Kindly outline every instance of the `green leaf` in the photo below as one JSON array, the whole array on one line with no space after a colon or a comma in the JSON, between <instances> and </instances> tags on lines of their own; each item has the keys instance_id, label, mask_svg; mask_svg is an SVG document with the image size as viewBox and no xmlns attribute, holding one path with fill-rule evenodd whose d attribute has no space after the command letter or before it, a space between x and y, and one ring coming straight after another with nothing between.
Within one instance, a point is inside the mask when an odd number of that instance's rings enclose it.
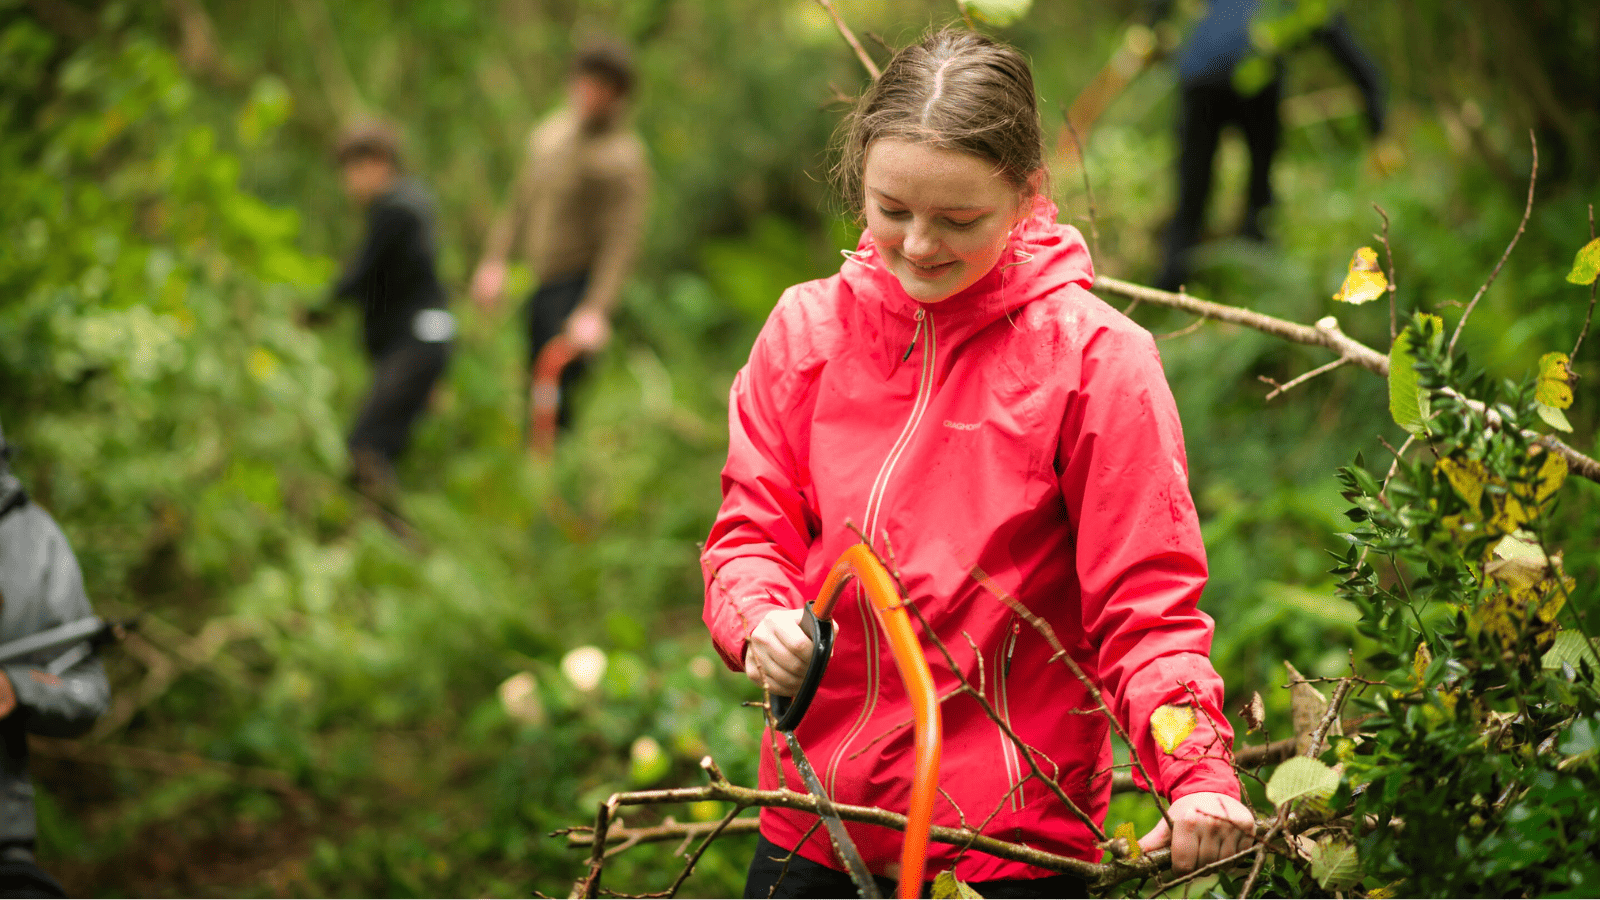
<instances>
[{"instance_id":1,"label":"green leaf","mask_svg":"<svg viewBox=\"0 0 1600 900\"><path fill-rule=\"evenodd\" d=\"M1032 5L1032 0L962 0L961 6L975 14L986 23L998 27L1009 26L1028 13Z\"/></svg>"},{"instance_id":2,"label":"green leaf","mask_svg":"<svg viewBox=\"0 0 1600 900\"><path fill-rule=\"evenodd\" d=\"M1587 661L1592 668L1600 672L1600 655L1597 655L1596 649L1579 631L1565 630L1557 634L1552 645L1542 658L1542 668L1549 670L1559 670L1565 665L1571 665L1576 669L1581 661Z\"/></svg>"},{"instance_id":3,"label":"green leaf","mask_svg":"<svg viewBox=\"0 0 1600 900\"><path fill-rule=\"evenodd\" d=\"M1266 796L1276 807L1301 798L1326 799L1339 787L1340 775L1331 768L1318 760L1302 756L1297 756L1284 761L1274 772L1266 787Z\"/></svg>"},{"instance_id":4,"label":"green leaf","mask_svg":"<svg viewBox=\"0 0 1600 900\"><path fill-rule=\"evenodd\" d=\"M1600 274L1600 237L1584 245L1576 254L1573 266L1566 279L1569 283L1580 285L1592 285Z\"/></svg>"},{"instance_id":5,"label":"green leaf","mask_svg":"<svg viewBox=\"0 0 1600 900\"><path fill-rule=\"evenodd\" d=\"M967 884L956 877L953 870L946 870L938 875L934 880L931 895L934 900L968 900L968 898L981 898L982 896Z\"/></svg>"},{"instance_id":6,"label":"green leaf","mask_svg":"<svg viewBox=\"0 0 1600 900\"><path fill-rule=\"evenodd\" d=\"M1395 422L1412 434L1420 436L1426 434L1426 400L1419 386L1418 375L1415 369L1415 357L1411 348L1412 331L1408 328L1396 337L1390 352L1388 381L1390 411Z\"/></svg>"},{"instance_id":7,"label":"green leaf","mask_svg":"<svg viewBox=\"0 0 1600 900\"><path fill-rule=\"evenodd\" d=\"M1541 403L1536 403L1536 409L1539 416L1551 427L1560 431L1571 433L1573 428L1563 411L1559 408Z\"/></svg>"},{"instance_id":8,"label":"green leaf","mask_svg":"<svg viewBox=\"0 0 1600 900\"><path fill-rule=\"evenodd\" d=\"M1335 892L1348 890L1360 881L1362 875L1357 851L1354 846L1343 841L1329 839L1314 845L1309 854L1313 876L1324 890Z\"/></svg>"}]
</instances>

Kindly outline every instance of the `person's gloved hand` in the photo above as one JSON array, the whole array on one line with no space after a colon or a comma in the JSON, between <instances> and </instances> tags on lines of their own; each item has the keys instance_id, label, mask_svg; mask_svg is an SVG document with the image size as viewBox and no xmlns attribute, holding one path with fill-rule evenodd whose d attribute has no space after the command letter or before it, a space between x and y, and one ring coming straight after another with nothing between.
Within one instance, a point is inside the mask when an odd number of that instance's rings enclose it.
<instances>
[{"instance_id":1,"label":"person's gloved hand","mask_svg":"<svg viewBox=\"0 0 1600 900\"><path fill-rule=\"evenodd\" d=\"M1202 792L1185 795L1173 801L1168 811L1172 824L1170 829L1165 818L1138 842L1141 849L1148 852L1171 845L1173 870L1181 875L1241 851L1254 843L1255 818L1251 811L1237 799L1222 793Z\"/></svg>"}]
</instances>

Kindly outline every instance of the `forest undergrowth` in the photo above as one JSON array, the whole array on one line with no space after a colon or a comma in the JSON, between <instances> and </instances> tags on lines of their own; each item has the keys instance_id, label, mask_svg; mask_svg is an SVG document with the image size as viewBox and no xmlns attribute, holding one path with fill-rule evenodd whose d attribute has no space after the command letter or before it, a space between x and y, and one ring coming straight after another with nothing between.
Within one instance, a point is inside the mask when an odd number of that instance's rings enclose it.
<instances>
[{"instance_id":1,"label":"forest undergrowth","mask_svg":"<svg viewBox=\"0 0 1600 900\"><path fill-rule=\"evenodd\" d=\"M859 79L831 31L774 8L741 46L740 4L629 4L629 28L673 49L647 53L644 127L662 175L648 263L626 298L615 342L598 361L573 432L550 462L521 454L519 327L456 304L464 327L449 375L400 472L412 538L397 538L344 482L343 431L366 379L352 310L320 330L305 326L359 220L335 204L324 144L339 114L293 18L267 39L261 11L213 11L221 69L210 73L180 53L172 22L130 4L108 3L71 39L0 1L0 195L10 198L0 258L0 410L20 474L71 536L101 615L142 617L138 631L108 656L116 702L89 739L37 743L42 860L83 895L494 895L567 892L588 855L549 832L592 821L596 806L616 791L701 784L700 758L712 754L732 782L752 785L761 723L749 683L722 667L701 627L698 548L717 505L727 388L768 308L786 284L828 273L853 228L830 217L818 152L832 122L827 84ZM1395 585L1349 559L1352 497L1375 495L1347 467L1359 451L1380 481L1407 432L1391 418L1385 380L1346 366L1267 401L1278 384L1329 361L1324 352L1146 305L1132 315L1155 333L1182 413L1212 575L1203 605L1218 622L1214 659L1228 686L1228 713L1259 692L1270 740L1294 733L1284 660L1313 678L1337 678L1400 638L1371 592ZM1226 237L1245 174L1242 147L1226 144L1196 295L1308 324L1333 313L1350 336L1387 350L1390 324L1384 303L1348 308L1329 299L1387 211L1401 311L1437 311L1452 324L1518 227L1524 200L1421 100L1398 97L1388 160L1376 163L1353 116L1311 119L1288 132L1270 247ZM371 104L449 122L415 141L448 211L445 269L461 281L517 135L555 92L531 60L556 52L573 22L526 20L481 49L474 14L430 7L388 34L378 4L358 3L331 23ZM1460 341L1470 361L1518 402L1546 352L1571 348L1588 294L1563 280L1589 229L1581 181L1541 184L1525 233ZM1156 69L1135 82L1086 143L1100 273L1138 281L1153 269L1155 240L1171 202L1170 77ZM1600 571L1600 487L1572 477L1541 522L1574 585L1567 616L1593 610ZM609 887L652 891L682 863L665 843L633 848L606 866ZM719 840L683 890L692 896L736 893L753 840ZM1062 24L1041 8L1014 27L1051 84L1084 84L1092 67L1042 53ZM1430 664L1382 659L1415 674L1431 710L1460 678L1438 620L1428 618ZM485 97L496 146L477 165L446 147L485 141L472 122L441 113L465 85ZM672 80L714 79L695 68L721 52L741 88L669 103ZM1567 415L1578 450L1595 455L1596 394L1580 379ZM1089 200L1077 171L1058 171L1054 188L1065 217L1089 231ZM1120 794L1109 818L1147 828L1159 814L1145 797ZM424 45L441 84L422 89L395 60ZM739 141L702 142L695 121L740 122ZM712 801L666 811L684 821L716 821L728 807ZM1420 464L1405 476L1422 497L1452 503ZM1108 12L1087 29L1108 53L1121 24ZM1527 168L1523 136L1502 134L1506 157ZM1587 380L1597 371L1592 341L1571 364ZM497 79L540 89L496 93ZM1296 88L1320 90L1314 65ZM1274 872L1276 890L1308 888Z\"/></svg>"}]
</instances>

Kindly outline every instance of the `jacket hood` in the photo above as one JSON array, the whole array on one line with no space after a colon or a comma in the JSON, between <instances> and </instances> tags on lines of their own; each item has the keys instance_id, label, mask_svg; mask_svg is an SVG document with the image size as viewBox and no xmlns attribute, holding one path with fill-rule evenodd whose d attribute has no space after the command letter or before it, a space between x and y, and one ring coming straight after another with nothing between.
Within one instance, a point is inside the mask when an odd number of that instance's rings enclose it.
<instances>
[{"instance_id":1,"label":"jacket hood","mask_svg":"<svg viewBox=\"0 0 1600 900\"><path fill-rule=\"evenodd\" d=\"M1053 201L1042 195L1035 198L1029 214L1008 237L1007 245L993 269L966 289L938 303L922 303L908 296L897 278L888 270L869 232L863 231L856 251L848 253L840 277L860 301L881 307L886 313L912 321L920 309L935 315L946 342L957 343L1030 302L1074 284L1088 291L1094 280L1092 261L1082 234L1075 227L1057 222L1058 208Z\"/></svg>"}]
</instances>

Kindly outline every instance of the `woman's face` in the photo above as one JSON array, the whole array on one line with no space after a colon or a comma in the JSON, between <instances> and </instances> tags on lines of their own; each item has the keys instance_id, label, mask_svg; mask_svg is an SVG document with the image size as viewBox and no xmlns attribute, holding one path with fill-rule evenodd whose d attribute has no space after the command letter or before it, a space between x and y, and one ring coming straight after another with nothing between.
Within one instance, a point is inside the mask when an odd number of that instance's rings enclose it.
<instances>
[{"instance_id":1,"label":"woman's face","mask_svg":"<svg viewBox=\"0 0 1600 900\"><path fill-rule=\"evenodd\" d=\"M965 152L899 139L883 138L872 143L865 156L863 182L867 228L890 272L895 275L909 296L922 303L939 303L977 282L994 267L1003 252L1010 230L1021 220L1025 206L1023 194L998 173L993 164Z\"/></svg>"}]
</instances>

